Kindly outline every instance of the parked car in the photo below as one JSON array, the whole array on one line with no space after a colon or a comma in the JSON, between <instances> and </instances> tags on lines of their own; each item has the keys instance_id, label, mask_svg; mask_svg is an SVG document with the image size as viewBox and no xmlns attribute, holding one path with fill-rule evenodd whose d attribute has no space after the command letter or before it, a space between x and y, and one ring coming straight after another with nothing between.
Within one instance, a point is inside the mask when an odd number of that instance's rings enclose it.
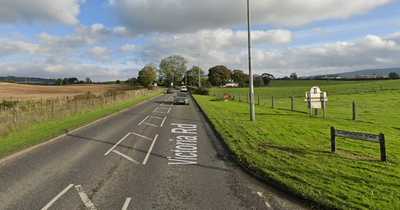
<instances>
[{"instance_id":1,"label":"parked car","mask_svg":"<svg viewBox=\"0 0 400 210\"><path fill-rule=\"evenodd\" d=\"M178 86L177 85L176 90L180 90L180 87Z\"/></svg>"},{"instance_id":2,"label":"parked car","mask_svg":"<svg viewBox=\"0 0 400 210\"><path fill-rule=\"evenodd\" d=\"M172 87L170 87L167 89L167 93L173 93L174 91Z\"/></svg>"},{"instance_id":3,"label":"parked car","mask_svg":"<svg viewBox=\"0 0 400 210\"><path fill-rule=\"evenodd\" d=\"M174 98L174 103L177 104L184 104L189 105L189 95L188 97L187 93L182 92L178 92Z\"/></svg>"},{"instance_id":4,"label":"parked car","mask_svg":"<svg viewBox=\"0 0 400 210\"><path fill-rule=\"evenodd\" d=\"M181 86L181 92L187 92L187 87L185 86Z\"/></svg>"}]
</instances>

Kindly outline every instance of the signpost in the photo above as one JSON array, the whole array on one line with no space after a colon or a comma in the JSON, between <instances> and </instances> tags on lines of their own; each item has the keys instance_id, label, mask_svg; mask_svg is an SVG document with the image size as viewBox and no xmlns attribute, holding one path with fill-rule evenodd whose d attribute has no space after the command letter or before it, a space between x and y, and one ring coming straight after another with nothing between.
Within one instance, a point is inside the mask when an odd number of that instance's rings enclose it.
<instances>
[{"instance_id":1,"label":"signpost","mask_svg":"<svg viewBox=\"0 0 400 210\"><path fill-rule=\"evenodd\" d=\"M328 99L326 93L327 92L321 92L321 90L316 86L315 86L311 88L310 92L306 92L306 97L305 101L308 102L308 107L310 110L310 116L312 116L312 109L321 109L321 107L324 111L324 117L326 117L326 108L325 104Z\"/></svg>"},{"instance_id":2,"label":"signpost","mask_svg":"<svg viewBox=\"0 0 400 210\"><path fill-rule=\"evenodd\" d=\"M336 130L332 125L331 130L331 148L332 152L336 152L336 137L342 137L346 138L355 139L373 142L378 143L380 143L381 159L381 161L387 162L386 149L385 140L385 136L382 132L378 135L371 134L365 133L353 132L340 130Z\"/></svg>"}]
</instances>

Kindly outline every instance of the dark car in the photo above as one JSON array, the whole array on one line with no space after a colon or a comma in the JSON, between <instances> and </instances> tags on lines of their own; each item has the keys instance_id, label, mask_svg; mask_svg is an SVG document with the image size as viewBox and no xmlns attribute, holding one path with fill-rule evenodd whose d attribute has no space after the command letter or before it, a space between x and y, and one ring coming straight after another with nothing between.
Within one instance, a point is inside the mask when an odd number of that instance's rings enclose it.
<instances>
[{"instance_id":1,"label":"dark car","mask_svg":"<svg viewBox=\"0 0 400 210\"><path fill-rule=\"evenodd\" d=\"M175 97L174 99L174 103L177 104L184 104L189 105L189 95L188 97L187 93L182 92L178 92Z\"/></svg>"},{"instance_id":2,"label":"dark car","mask_svg":"<svg viewBox=\"0 0 400 210\"><path fill-rule=\"evenodd\" d=\"M167 93L173 93L174 91L172 87L170 87L167 89Z\"/></svg>"}]
</instances>

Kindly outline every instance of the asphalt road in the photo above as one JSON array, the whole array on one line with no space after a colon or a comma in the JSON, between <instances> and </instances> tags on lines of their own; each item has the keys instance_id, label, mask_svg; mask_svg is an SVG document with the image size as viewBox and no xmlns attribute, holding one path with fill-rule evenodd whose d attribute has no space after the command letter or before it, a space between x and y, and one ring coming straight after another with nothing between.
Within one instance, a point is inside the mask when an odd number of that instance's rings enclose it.
<instances>
[{"instance_id":1,"label":"asphalt road","mask_svg":"<svg viewBox=\"0 0 400 210\"><path fill-rule=\"evenodd\" d=\"M164 94L97 123L35 150L0 166L0 209L137 209L309 209L297 200L281 193L250 177L224 158L225 154L208 130L198 109L191 100L190 105L173 105L173 94Z\"/></svg>"}]
</instances>

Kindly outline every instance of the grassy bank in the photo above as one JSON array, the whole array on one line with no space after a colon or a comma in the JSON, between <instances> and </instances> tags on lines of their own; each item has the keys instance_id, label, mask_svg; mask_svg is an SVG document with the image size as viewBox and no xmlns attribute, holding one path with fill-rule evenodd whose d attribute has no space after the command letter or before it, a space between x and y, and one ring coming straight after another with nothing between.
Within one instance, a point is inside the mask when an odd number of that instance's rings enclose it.
<instances>
[{"instance_id":1,"label":"grassy bank","mask_svg":"<svg viewBox=\"0 0 400 210\"><path fill-rule=\"evenodd\" d=\"M231 101L227 102L217 102L209 101L216 96L207 96L193 95L235 156L245 165L252 170L267 179L283 185L296 194L324 207L343 209L397 209L400 205L400 167L400 131L399 102L400 92L397 87L400 83L396 81L332 83L318 84L322 91L328 91L327 118L309 116L309 111L304 101L305 93L314 85L307 81L302 84L298 83L294 86L279 84L272 87L256 88L254 92L263 93L267 95L278 95L286 100L284 105L273 108L264 99L262 105L255 105L256 121L250 123L249 106L246 102ZM330 146L330 126L334 126L340 130L377 134L385 132L388 162L381 162L379 144L353 139L337 138L337 152L332 154ZM352 121L352 100L360 104L359 117L357 121ZM296 94L304 96L292 111L289 97ZM248 91L248 89L217 89L211 91L231 92ZM358 89L367 89L372 91L358 91Z\"/></svg>"},{"instance_id":2,"label":"grassy bank","mask_svg":"<svg viewBox=\"0 0 400 210\"><path fill-rule=\"evenodd\" d=\"M0 139L0 158L4 157L8 155L42 142L79 127L111 114L115 113L119 111L133 106L138 103L149 99L155 96L162 94L164 91L153 93L126 101L93 110L79 112L78 114L67 116L54 120L43 121L34 123L24 124L22 129L22 126L15 127L11 125L7 134Z\"/></svg>"}]
</instances>

